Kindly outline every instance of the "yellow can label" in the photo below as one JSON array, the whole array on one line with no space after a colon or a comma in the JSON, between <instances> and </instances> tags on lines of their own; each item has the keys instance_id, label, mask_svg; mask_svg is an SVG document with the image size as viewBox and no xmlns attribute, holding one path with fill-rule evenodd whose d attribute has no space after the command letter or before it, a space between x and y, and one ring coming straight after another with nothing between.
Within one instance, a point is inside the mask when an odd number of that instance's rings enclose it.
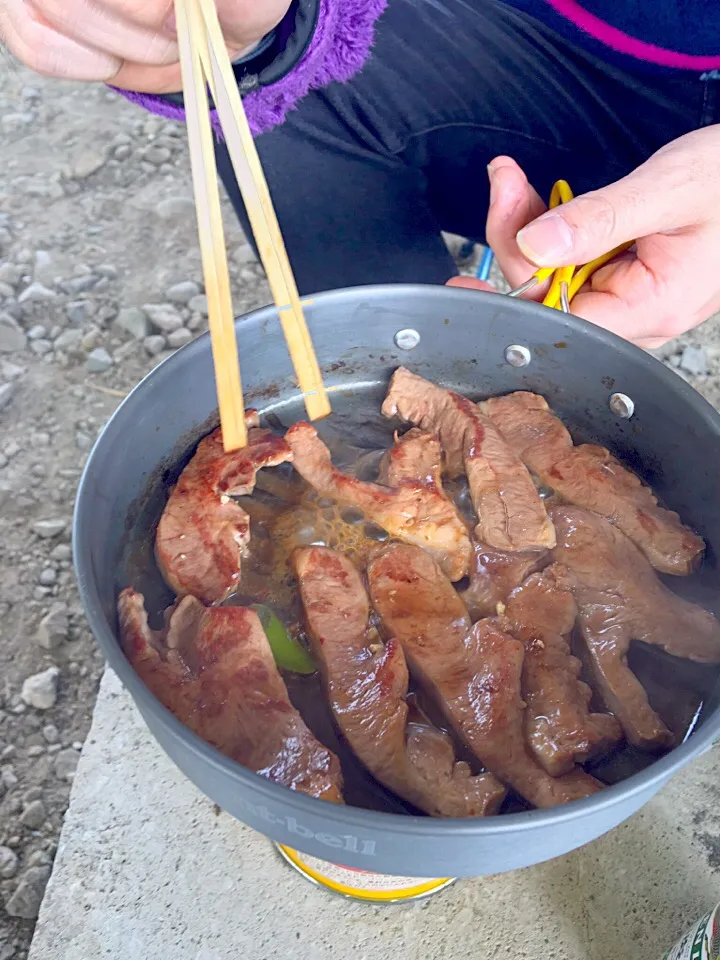
<instances>
[{"instance_id":1,"label":"yellow can label","mask_svg":"<svg viewBox=\"0 0 720 960\"><path fill-rule=\"evenodd\" d=\"M352 898L372 902L395 902L423 897L447 887L453 880L449 878L425 878L399 877L380 874L330 863L278 844L281 854L304 876L331 891Z\"/></svg>"}]
</instances>

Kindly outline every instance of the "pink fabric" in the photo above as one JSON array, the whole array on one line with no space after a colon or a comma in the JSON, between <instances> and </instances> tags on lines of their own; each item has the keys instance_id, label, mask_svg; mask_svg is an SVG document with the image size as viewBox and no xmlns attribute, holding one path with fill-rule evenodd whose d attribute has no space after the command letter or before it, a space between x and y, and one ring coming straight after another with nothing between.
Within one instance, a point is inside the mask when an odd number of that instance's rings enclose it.
<instances>
[{"instance_id":1,"label":"pink fabric","mask_svg":"<svg viewBox=\"0 0 720 960\"><path fill-rule=\"evenodd\" d=\"M546 0L560 14L568 19L583 31L616 51L643 60L663 66L680 69L695 70L709 70L720 68L720 56L709 56L685 54L668 50L635 38L612 26L586 10L575 0Z\"/></svg>"}]
</instances>

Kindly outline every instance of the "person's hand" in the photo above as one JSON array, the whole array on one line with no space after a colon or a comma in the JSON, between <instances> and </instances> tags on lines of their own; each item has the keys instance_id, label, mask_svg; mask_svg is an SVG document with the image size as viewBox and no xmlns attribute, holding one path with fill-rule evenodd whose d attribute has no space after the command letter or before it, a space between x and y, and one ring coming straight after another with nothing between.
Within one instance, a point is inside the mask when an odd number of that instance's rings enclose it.
<instances>
[{"instance_id":1,"label":"person's hand","mask_svg":"<svg viewBox=\"0 0 720 960\"><path fill-rule=\"evenodd\" d=\"M490 163L491 197L486 236L510 285L516 286L528 279L538 266L582 265L627 241L638 240L635 247L598 271L573 300L570 311L645 347L654 348L704 321L720 309L720 125L693 132L665 146L635 171L616 183L586 194L545 214L545 206L517 164L509 157L499 157ZM453 284L467 286L476 285L456 279Z\"/></svg>"},{"instance_id":2,"label":"person's hand","mask_svg":"<svg viewBox=\"0 0 720 960\"><path fill-rule=\"evenodd\" d=\"M125 89L148 93L179 92L182 87L175 32L172 0L0 0L0 39L21 62L40 74L72 80L108 82ZM217 0L217 7L231 56L237 57L254 46L280 22L290 5L290 0Z\"/></svg>"}]
</instances>

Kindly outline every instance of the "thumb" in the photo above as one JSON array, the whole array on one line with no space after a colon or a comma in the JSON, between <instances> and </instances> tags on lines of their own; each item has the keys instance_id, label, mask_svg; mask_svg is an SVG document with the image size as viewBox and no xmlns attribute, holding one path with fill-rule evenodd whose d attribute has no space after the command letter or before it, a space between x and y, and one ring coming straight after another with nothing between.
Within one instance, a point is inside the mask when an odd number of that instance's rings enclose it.
<instances>
[{"instance_id":1,"label":"thumb","mask_svg":"<svg viewBox=\"0 0 720 960\"><path fill-rule=\"evenodd\" d=\"M661 152L624 178L606 187L583 195L548 212L525 227L517 235L518 246L527 259L538 266L550 267L586 263L622 244L655 234L679 229L703 221L707 211L706 193L689 174L687 155L678 157L677 153L688 153L682 150Z\"/></svg>"}]
</instances>

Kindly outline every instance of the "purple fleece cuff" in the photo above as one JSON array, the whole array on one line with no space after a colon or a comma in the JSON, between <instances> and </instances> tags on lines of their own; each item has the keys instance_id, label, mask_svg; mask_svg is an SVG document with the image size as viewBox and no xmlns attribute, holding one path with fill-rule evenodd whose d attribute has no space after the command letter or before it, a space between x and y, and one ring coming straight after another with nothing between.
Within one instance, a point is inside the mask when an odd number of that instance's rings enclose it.
<instances>
[{"instance_id":1,"label":"purple fleece cuff","mask_svg":"<svg viewBox=\"0 0 720 960\"><path fill-rule=\"evenodd\" d=\"M285 77L273 84L254 91L246 96L244 103L252 131L256 136L282 123L287 115L310 90L322 87L334 81L345 82L359 71L367 59L374 39L375 23L387 5L387 0L320 0L319 16L315 32L308 49L295 68ZM171 119L184 120L184 109L157 97L118 89L119 93L153 113ZM212 115L216 132L221 133L217 117Z\"/></svg>"}]
</instances>

